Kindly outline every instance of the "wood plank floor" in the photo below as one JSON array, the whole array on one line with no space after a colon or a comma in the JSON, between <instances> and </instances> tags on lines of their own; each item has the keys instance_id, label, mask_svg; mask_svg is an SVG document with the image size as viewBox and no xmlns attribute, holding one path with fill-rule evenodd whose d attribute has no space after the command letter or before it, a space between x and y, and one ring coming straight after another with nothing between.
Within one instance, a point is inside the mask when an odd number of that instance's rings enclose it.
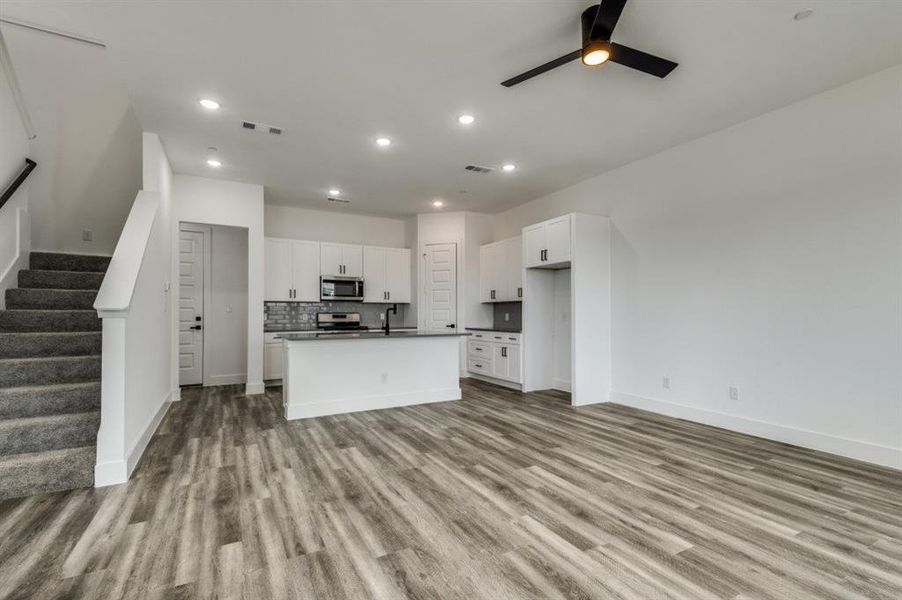
<instances>
[{"instance_id":1,"label":"wood plank floor","mask_svg":"<svg viewBox=\"0 0 902 600\"><path fill-rule=\"evenodd\" d=\"M343 598L498 599L598 598L603 599L902 599L902 473L614 405L572 408L563 393L524 394L465 380L463 401L290 422L281 418L279 390L246 399L237 386L184 391L183 402L173 405L129 484L0 502L0 598L248 598L339 599Z\"/></svg>"}]
</instances>

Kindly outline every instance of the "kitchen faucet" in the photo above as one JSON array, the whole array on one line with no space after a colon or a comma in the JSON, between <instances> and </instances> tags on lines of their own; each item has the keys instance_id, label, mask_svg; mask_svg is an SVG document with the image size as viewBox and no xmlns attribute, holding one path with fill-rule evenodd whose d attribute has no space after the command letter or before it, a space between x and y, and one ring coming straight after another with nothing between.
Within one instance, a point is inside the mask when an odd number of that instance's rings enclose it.
<instances>
[{"instance_id":1,"label":"kitchen faucet","mask_svg":"<svg viewBox=\"0 0 902 600\"><path fill-rule=\"evenodd\" d=\"M384 327L385 335L390 335L390 314L394 314L397 315L397 311L398 305L394 303L391 307L386 310L385 315L385 322Z\"/></svg>"}]
</instances>

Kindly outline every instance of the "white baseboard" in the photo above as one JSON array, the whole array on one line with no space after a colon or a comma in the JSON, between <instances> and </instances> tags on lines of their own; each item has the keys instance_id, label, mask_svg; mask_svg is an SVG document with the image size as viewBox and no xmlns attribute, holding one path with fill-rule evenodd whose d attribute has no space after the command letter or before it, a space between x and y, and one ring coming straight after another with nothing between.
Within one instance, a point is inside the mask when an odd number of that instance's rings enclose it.
<instances>
[{"instance_id":1,"label":"white baseboard","mask_svg":"<svg viewBox=\"0 0 902 600\"><path fill-rule=\"evenodd\" d=\"M204 383L203 382L204 387L212 386L227 385L246 384L246 373L238 373L236 374L213 375L206 377Z\"/></svg>"},{"instance_id":2,"label":"white baseboard","mask_svg":"<svg viewBox=\"0 0 902 600\"><path fill-rule=\"evenodd\" d=\"M301 404L286 405L286 419L290 420L389 408L456 400L462 398L460 387L404 393L368 396L350 399L305 402Z\"/></svg>"},{"instance_id":3,"label":"white baseboard","mask_svg":"<svg viewBox=\"0 0 902 600\"><path fill-rule=\"evenodd\" d=\"M103 487L127 482L162 420L165 416L173 400L174 395L178 395L180 390L172 390L161 404L157 412L151 420L140 437L129 452L124 460L96 464L94 472L94 487Z\"/></svg>"},{"instance_id":4,"label":"white baseboard","mask_svg":"<svg viewBox=\"0 0 902 600\"><path fill-rule=\"evenodd\" d=\"M834 454L896 469L902 469L902 449L889 447L830 435L821 433L684 405L617 392L611 392L611 401L617 403L666 415L780 442Z\"/></svg>"},{"instance_id":5,"label":"white baseboard","mask_svg":"<svg viewBox=\"0 0 902 600\"><path fill-rule=\"evenodd\" d=\"M261 381L259 382L251 383L247 383L246 386L245 395L254 395L263 394L265 391L265 384Z\"/></svg>"},{"instance_id":6,"label":"white baseboard","mask_svg":"<svg viewBox=\"0 0 902 600\"><path fill-rule=\"evenodd\" d=\"M471 378L518 391L522 391L522 384L494 378L471 372L467 372L464 378Z\"/></svg>"}]
</instances>

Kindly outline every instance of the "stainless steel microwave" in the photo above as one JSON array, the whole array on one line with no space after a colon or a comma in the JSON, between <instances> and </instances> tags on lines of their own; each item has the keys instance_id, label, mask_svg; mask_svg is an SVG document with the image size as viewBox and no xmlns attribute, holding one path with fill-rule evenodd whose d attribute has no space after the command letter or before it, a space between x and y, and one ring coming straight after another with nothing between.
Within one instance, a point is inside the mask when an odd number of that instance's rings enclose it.
<instances>
[{"instance_id":1,"label":"stainless steel microwave","mask_svg":"<svg viewBox=\"0 0 902 600\"><path fill-rule=\"evenodd\" d=\"M364 282L362 278L352 277L329 276L327 277L321 277L321 300L326 301L363 301L364 295Z\"/></svg>"}]
</instances>

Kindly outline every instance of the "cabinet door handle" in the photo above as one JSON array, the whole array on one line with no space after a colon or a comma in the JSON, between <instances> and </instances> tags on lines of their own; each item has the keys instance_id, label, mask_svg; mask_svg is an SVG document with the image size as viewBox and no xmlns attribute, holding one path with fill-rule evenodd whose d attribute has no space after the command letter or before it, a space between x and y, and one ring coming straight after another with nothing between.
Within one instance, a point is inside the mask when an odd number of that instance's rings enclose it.
<instances>
[{"instance_id":1,"label":"cabinet door handle","mask_svg":"<svg viewBox=\"0 0 902 600\"><path fill-rule=\"evenodd\" d=\"M501 350L502 357L507 357L507 349L506 347L502 347Z\"/></svg>"},{"instance_id":2,"label":"cabinet door handle","mask_svg":"<svg viewBox=\"0 0 902 600\"><path fill-rule=\"evenodd\" d=\"M517 296L518 298L522 298L522 291L523 291L522 287L518 287L517 290Z\"/></svg>"},{"instance_id":3,"label":"cabinet door handle","mask_svg":"<svg viewBox=\"0 0 902 600\"><path fill-rule=\"evenodd\" d=\"M387 299L390 300L390 291L386 292L387 295Z\"/></svg>"},{"instance_id":4,"label":"cabinet door handle","mask_svg":"<svg viewBox=\"0 0 902 600\"><path fill-rule=\"evenodd\" d=\"M478 368L483 368L483 365L481 364L476 363L475 366Z\"/></svg>"},{"instance_id":5,"label":"cabinet door handle","mask_svg":"<svg viewBox=\"0 0 902 600\"><path fill-rule=\"evenodd\" d=\"M493 299L497 298L496 297L496 293L495 290L491 290L490 294L490 298Z\"/></svg>"}]
</instances>

